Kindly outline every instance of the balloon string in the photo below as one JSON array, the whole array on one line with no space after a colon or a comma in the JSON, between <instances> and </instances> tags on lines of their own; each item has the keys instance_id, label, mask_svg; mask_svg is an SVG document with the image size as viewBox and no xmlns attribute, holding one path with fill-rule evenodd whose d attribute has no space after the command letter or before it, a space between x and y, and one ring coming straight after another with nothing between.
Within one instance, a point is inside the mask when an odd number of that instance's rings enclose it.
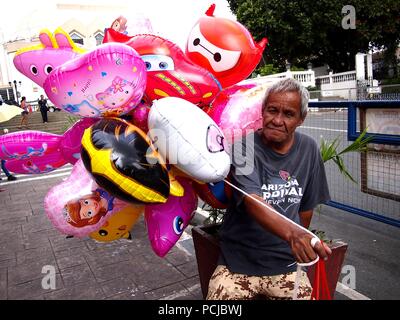
<instances>
[{"instance_id":1,"label":"balloon string","mask_svg":"<svg viewBox=\"0 0 400 320\"><path fill-rule=\"evenodd\" d=\"M226 179L223 181L238 191L254 200L261 205L267 208L274 213L277 214L283 218L290 223L291 223L302 229L304 231L310 234L312 237L317 239L317 241L320 241L314 234L305 228L291 220L277 211L275 209L244 191L233 184ZM288 265L288 267L297 263L297 267L293 294L293 300L297 300L298 298L298 292L300 280L300 276L301 268L304 266L310 266L314 264L319 261L319 257L318 254L316 259L308 263L301 263L295 262L292 264Z\"/></svg>"},{"instance_id":2,"label":"balloon string","mask_svg":"<svg viewBox=\"0 0 400 320\"><path fill-rule=\"evenodd\" d=\"M254 197L243 190L239 188L230 182L226 179L223 180L223 181L235 189L254 200L261 205L265 207L274 213L277 214L283 218L290 223L291 223L300 228L304 231L308 233L314 238L316 238L316 236L310 231L302 226L291 220L274 209L273 207L269 206L265 203ZM318 241L320 240L317 237Z\"/></svg>"}]
</instances>

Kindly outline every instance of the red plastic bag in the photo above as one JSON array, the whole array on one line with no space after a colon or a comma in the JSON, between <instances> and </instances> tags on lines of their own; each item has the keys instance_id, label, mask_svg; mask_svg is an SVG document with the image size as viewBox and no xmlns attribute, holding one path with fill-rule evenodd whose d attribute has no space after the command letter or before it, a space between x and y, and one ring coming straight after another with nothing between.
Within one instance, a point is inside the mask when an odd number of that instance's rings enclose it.
<instances>
[{"instance_id":1,"label":"red plastic bag","mask_svg":"<svg viewBox=\"0 0 400 320\"><path fill-rule=\"evenodd\" d=\"M311 298L317 300L332 300L328 284L326 270L325 265L325 261L321 259L319 259L315 266L315 269L314 278L311 285L312 285L313 289Z\"/></svg>"}]
</instances>

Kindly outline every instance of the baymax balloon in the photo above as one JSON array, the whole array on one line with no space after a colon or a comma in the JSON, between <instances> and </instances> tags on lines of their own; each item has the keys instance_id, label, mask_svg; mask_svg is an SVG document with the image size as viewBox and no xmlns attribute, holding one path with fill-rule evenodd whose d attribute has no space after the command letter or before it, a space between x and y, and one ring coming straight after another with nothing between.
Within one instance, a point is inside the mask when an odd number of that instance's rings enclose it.
<instances>
[{"instance_id":1,"label":"baymax balloon","mask_svg":"<svg viewBox=\"0 0 400 320\"><path fill-rule=\"evenodd\" d=\"M170 41L154 35L137 35L132 37L128 37L113 30L109 29L106 33L104 42L123 42L136 50L145 62L147 70L147 85L145 94L151 101L165 97L178 97L191 102L199 106L204 106L213 101L217 93L222 89L219 83L212 74L205 69L193 63L187 58L182 50L175 44Z\"/></svg>"},{"instance_id":2,"label":"baymax balloon","mask_svg":"<svg viewBox=\"0 0 400 320\"><path fill-rule=\"evenodd\" d=\"M13 62L17 70L42 87L48 75L56 68L66 62L85 53L85 50L78 47L72 40L68 34L60 28L56 28L53 36L48 29L41 30L39 36L40 44L18 50L14 57Z\"/></svg>"},{"instance_id":3,"label":"baymax balloon","mask_svg":"<svg viewBox=\"0 0 400 320\"><path fill-rule=\"evenodd\" d=\"M184 195L180 197L169 196L167 203L156 205L147 205L145 208L145 219L148 231L148 236L153 250L158 256L162 257L166 255L179 239L192 218L197 207L197 197L191 186L190 181L180 178L179 181L184 188Z\"/></svg>"},{"instance_id":4,"label":"baymax balloon","mask_svg":"<svg viewBox=\"0 0 400 320\"><path fill-rule=\"evenodd\" d=\"M146 66L135 50L123 44L111 43L99 46L94 50L64 64L55 69L47 78L44 84L45 91L50 100L57 106L70 113L84 117L118 116L128 113L140 102L146 87Z\"/></svg>"},{"instance_id":5,"label":"baymax balloon","mask_svg":"<svg viewBox=\"0 0 400 320\"><path fill-rule=\"evenodd\" d=\"M120 239L132 239L131 230L137 222L140 217L144 212L144 206L129 205L120 211L113 215L109 217L107 221L102 225L100 229L94 232L90 233L90 238L102 242L109 242L114 241Z\"/></svg>"},{"instance_id":6,"label":"baymax balloon","mask_svg":"<svg viewBox=\"0 0 400 320\"><path fill-rule=\"evenodd\" d=\"M108 118L99 121L89 128L85 130L82 140L81 156L86 168L93 176L98 184L106 190L119 198L129 202L138 203L162 203L166 202L170 192L170 188L168 172L163 161L155 149L150 140L143 131L136 127L121 119L113 118Z\"/></svg>"},{"instance_id":7,"label":"baymax balloon","mask_svg":"<svg viewBox=\"0 0 400 320\"><path fill-rule=\"evenodd\" d=\"M259 43L255 43L251 35L247 29L237 21L213 16L215 8L214 3L207 11L205 16L199 19L198 23L193 27L187 41L186 50L186 54L192 62L210 71L218 80L224 88L228 87L241 81L249 76L258 64L262 56L263 51L267 43L267 38L262 39Z\"/></svg>"},{"instance_id":8,"label":"baymax balloon","mask_svg":"<svg viewBox=\"0 0 400 320\"><path fill-rule=\"evenodd\" d=\"M109 217L125 208L128 204L116 198L103 189L99 187L91 176L86 170L81 160L78 160L74 166L70 176L64 181L50 189L45 198L44 203L44 207L46 214L55 227L62 233L78 237L84 237L97 230L107 221Z\"/></svg>"},{"instance_id":9,"label":"baymax balloon","mask_svg":"<svg viewBox=\"0 0 400 320\"><path fill-rule=\"evenodd\" d=\"M202 182L215 182L223 180L228 174L230 167L230 158L224 136L222 132L211 118L199 108L188 101L182 99L171 97L155 100L150 111L148 121L149 131L149 135L163 157L167 159L170 164L175 166L191 177Z\"/></svg>"}]
</instances>

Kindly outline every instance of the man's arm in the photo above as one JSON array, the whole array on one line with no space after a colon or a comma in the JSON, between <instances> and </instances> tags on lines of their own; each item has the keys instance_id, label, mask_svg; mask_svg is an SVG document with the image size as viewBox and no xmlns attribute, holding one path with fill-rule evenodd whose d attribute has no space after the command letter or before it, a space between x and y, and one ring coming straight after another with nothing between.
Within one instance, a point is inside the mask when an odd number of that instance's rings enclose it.
<instances>
[{"instance_id":1,"label":"man's arm","mask_svg":"<svg viewBox=\"0 0 400 320\"><path fill-rule=\"evenodd\" d=\"M313 210L307 210L309 211L304 211L299 213L300 221L301 224L304 228L309 229L309 228L313 214Z\"/></svg>"},{"instance_id":2,"label":"man's arm","mask_svg":"<svg viewBox=\"0 0 400 320\"><path fill-rule=\"evenodd\" d=\"M325 245L319 242L312 248L311 243L312 235L295 224L288 221L285 218L269 209L248 196L245 196L244 203L247 213L251 215L263 228L281 238L290 244L294 256L297 261L301 263L305 263L310 262L316 259L316 254L318 254L321 258L326 259L329 253L331 255L331 250ZM263 203L265 203L263 199L257 195L251 193L251 196L259 200Z\"/></svg>"}]
</instances>

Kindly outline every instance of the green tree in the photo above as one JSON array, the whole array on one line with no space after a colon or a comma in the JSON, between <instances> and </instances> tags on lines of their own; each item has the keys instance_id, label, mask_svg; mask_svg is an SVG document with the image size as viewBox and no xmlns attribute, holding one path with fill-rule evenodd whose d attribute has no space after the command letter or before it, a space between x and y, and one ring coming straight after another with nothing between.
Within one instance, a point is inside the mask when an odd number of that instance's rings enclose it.
<instances>
[{"instance_id":1,"label":"green tree","mask_svg":"<svg viewBox=\"0 0 400 320\"><path fill-rule=\"evenodd\" d=\"M246 27L257 41L264 37L269 38L269 45L264 52L263 64L272 64L284 72L286 61L294 65L305 68L309 61L318 66L326 63L336 72L353 70L355 63L354 55L358 52L366 52L373 47L378 48L386 48L389 59L395 60L394 53L400 42L400 0L320 0L316 1L312 0L295 1L291 0L227 0L232 11L237 17L238 21ZM356 14L356 20L355 29L343 29L342 21L348 13L342 13L342 8L346 5L354 6Z\"/></svg>"}]
</instances>

